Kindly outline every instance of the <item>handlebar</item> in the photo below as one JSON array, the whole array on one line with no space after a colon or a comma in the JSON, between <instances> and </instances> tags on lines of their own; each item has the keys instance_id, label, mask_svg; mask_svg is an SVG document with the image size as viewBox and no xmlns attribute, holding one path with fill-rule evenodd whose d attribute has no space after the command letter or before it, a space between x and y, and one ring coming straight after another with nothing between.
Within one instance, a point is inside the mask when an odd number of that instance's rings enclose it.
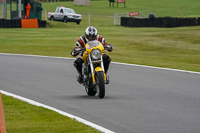
<instances>
[{"instance_id":1,"label":"handlebar","mask_svg":"<svg viewBox=\"0 0 200 133\"><path fill-rule=\"evenodd\" d=\"M82 52L86 50L86 48L79 48L78 47L74 48L71 52L71 55L74 56L76 56ZM113 51L114 48L112 44L107 44L107 46L104 46L104 49L110 52Z\"/></svg>"}]
</instances>

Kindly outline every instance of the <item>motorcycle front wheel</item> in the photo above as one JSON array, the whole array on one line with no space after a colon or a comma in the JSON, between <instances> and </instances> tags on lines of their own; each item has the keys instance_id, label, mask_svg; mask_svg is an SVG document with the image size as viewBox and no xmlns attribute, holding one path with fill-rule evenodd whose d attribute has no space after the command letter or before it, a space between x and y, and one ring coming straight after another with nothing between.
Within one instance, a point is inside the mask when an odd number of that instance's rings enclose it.
<instances>
[{"instance_id":1,"label":"motorcycle front wheel","mask_svg":"<svg viewBox=\"0 0 200 133\"><path fill-rule=\"evenodd\" d=\"M104 75L102 71L98 72L96 74L96 84L97 96L100 98L104 98L105 94L105 86L104 79Z\"/></svg>"}]
</instances>

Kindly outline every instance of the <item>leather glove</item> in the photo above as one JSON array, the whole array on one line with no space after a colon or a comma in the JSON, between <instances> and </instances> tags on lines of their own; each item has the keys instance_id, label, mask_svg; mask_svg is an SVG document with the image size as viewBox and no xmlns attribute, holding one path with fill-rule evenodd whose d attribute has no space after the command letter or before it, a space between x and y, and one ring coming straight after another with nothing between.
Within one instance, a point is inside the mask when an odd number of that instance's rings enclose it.
<instances>
[{"instance_id":1,"label":"leather glove","mask_svg":"<svg viewBox=\"0 0 200 133\"><path fill-rule=\"evenodd\" d=\"M72 57L73 56L77 56L80 52L80 48L74 48L71 52Z\"/></svg>"},{"instance_id":2,"label":"leather glove","mask_svg":"<svg viewBox=\"0 0 200 133\"><path fill-rule=\"evenodd\" d=\"M112 44L107 44L107 46L106 46L108 51L110 52L113 51L114 47Z\"/></svg>"}]
</instances>

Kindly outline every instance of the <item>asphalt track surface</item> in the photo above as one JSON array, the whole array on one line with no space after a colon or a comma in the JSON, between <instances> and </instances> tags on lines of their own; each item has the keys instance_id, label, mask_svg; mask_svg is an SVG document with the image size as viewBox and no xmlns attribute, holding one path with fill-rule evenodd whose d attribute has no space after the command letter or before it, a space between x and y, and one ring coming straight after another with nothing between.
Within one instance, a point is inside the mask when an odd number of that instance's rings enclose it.
<instances>
[{"instance_id":1,"label":"asphalt track surface","mask_svg":"<svg viewBox=\"0 0 200 133\"><path fill-rule=\"evenodd\" d=\"M157 69L153 68L148 68L137 66L125 65L112 63L109 70L110 80L110 84L106 86L106 95L104 99L99 99L95 96L90 97L86 95L83 86L77 83L75 77L76 72L72 64L73 64L74 59L55 58L50 58L29 56L7 55L0 55L0 88L5 91L19 95L61 110L77 116L118 133L200 133L200 74Z\"/></svg>"}]
</instances>

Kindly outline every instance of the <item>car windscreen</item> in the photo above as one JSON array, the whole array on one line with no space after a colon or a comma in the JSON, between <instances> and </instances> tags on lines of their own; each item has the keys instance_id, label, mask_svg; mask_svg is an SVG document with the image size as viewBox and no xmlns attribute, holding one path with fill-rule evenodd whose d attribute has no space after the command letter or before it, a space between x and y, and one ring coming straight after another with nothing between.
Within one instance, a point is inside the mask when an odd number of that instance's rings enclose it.
<instances>
[{"instance_id":1,"label":"car windscreen","mask_svg":"<svg viewBox=\"0 0 200 133\"><path fill-rule=\"evenodd\" d=\"M76 14L76 12L72 9L64 9L65 13L72 13Z\"/></svg>"}]
</instances>

